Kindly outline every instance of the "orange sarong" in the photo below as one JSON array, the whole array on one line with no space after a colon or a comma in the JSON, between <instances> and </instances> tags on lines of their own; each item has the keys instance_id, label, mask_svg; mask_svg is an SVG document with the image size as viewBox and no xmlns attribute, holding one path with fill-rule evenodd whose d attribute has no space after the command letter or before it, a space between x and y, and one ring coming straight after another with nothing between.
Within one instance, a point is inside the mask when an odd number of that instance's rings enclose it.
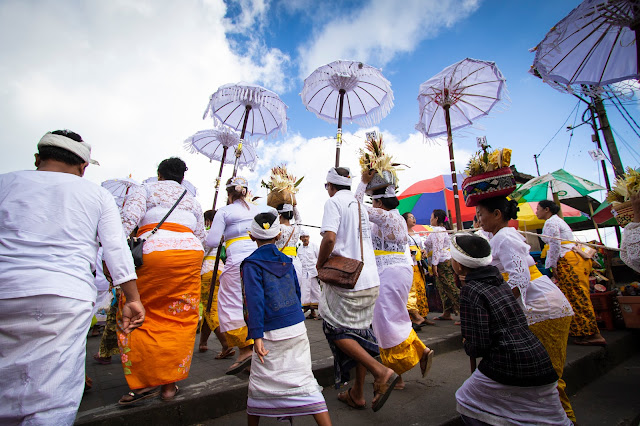
<instances>
[{"instance_id":1,"label":"orange sarong","mask_svg":"<svg viewBox=\"0 0 640 426\"><path fill-rule=\"evenodd\" d=\"M168 250L143 254L143 265L136 270L138 276L137 285L141 301L146 311L145 321L141 327L128 334L121 333L122 307L125 298L121 296L118 316L118 340L125 377L131 389L158 386L179 381L187 378L192 358L199 316L198 308L200 300L200 273L203 255L203 251L187 250ZM179 225L164 223L162 229L180 232L187 228Z\"/></svg>"}]
</instances>

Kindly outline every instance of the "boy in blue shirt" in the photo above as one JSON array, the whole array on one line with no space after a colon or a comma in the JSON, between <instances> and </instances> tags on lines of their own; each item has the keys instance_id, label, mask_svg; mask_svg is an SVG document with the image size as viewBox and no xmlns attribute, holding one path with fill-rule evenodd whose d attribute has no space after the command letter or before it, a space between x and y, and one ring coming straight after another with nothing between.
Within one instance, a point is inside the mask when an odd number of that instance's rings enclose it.
<instances>
[{"instance_id":1,"label":"boy in blue shirt","mask_svg":"<svg viewBox=\"0 0 640 426\"><path fill-rule=\"evenodd\" d=\"M331 420L319 385L313 375L311 364L310 348L301 308L299 283L291 259L277 249L275 242L280 236L280 226L277 211L273 210L256 215L251 225L250 237L259 247L241 263L241 270L245 318L248 328L248 339L254 339L254 351L248 391L247 412L249 425L257 425L261 416L291 419L292 416L313 415L318 425L331 425Z\"/></svg>"}]
</instances>

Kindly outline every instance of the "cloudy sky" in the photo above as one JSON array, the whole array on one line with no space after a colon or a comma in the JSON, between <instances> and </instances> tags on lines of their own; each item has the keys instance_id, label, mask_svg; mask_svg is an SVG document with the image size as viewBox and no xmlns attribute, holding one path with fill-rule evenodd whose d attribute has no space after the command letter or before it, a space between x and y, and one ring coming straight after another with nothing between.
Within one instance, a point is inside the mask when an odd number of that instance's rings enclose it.
<instances>
[{"instance_id":1,"label":"cloudy sky","mask_svg":"<svg viewBox=\"0 0 640 426\"><path fill-rule=\"evenodd\" d=\"M93 155L102 165L88 168L85 178L95 182L130 175L139 181L155 174L158 162L170 156L181 156L189 166L186 178L198 187L200 203L207 209L213 201L213 185L219 166L200 155L185 152L182 141L197 131L214 127L210 119L201 120L209 97L220 85L242 81L260 84L278 93L288 106L288 133L258 143L259 164L254 172L243 170L257 195L267 195L258 186L275 164L286 163L295 176L305 176L299 199L304 223L320 225L323 202L327 196L322 187L327 169L333 165L335 128L305 109L299 96L304 78L319 66L337 59L355 59L381 69L394 90L395 108L377 126L395 159L411 167L400 173L400 191L416 181L449 172L446 144L426 142L413 128L418 119L417 86L447 66L466 57L495 61L507 80L512 105L507 110L478 121L477 126L454 136L457 168L462 171L476 144L475 137L485 135L492 146L513 148L516 167L524 173L537 174L533 157L550 141L539 157L541 174L561 168L600 183L599 166L589 158L587 151L594 148L587 125L576 129L572 138L564 127L580 122L583 109L571 95L560 94L527 73L534 55L527 50L536 45L553 25L579 4L579 0L522 2L467 0L331 0L320 2L309 0L183 0L37 1L1 0L0 5L0 129L0 173L33 168L33 155L37 141L47 131L64 128L72 129L93 145ZM640 165L638 138L612 106L610 115L625 166ZM366 128L346 124L342 163L357 170L356 150L362 146ZM628 103L629 112L638 120L638 104Z\"/></svg>"}]
</instances>

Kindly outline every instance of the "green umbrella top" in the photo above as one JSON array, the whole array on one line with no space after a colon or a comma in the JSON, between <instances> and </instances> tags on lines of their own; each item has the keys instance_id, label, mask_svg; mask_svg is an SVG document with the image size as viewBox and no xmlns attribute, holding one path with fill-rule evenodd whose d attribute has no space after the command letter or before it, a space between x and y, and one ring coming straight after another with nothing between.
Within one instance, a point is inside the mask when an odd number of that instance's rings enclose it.
<instances>
[{"instance_id":1,"label":"green umbrella top","mask_svg":"<svg viewBox=\"0 0 640 426\"><path fill-rule=\"evenodd\" d=\"M531 202L536 201L549 200L553 200L553 195L555 192L560 200L571 198L581 197L593 192L606 189L604 187L582 178L571 174L562 169L556 171L533 179L522 185L512 193L511 197L519 202L527 201Z\"/></svg>"}]
</instances>

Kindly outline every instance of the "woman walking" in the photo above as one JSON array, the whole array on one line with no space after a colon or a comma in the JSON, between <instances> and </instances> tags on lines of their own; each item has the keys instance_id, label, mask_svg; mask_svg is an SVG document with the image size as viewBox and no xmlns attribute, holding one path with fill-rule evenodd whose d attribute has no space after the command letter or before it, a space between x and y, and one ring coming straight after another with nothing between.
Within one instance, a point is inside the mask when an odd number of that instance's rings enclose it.
<instances>
[{"instance_id":1,"label":"woman walking","mask_svg":"<svg viewBox=\"0 0 640 426\"><path fill-rule=\"evenodd\" d=\"M138 226L138 237L146 240L143 250L143 265L137 269L139 293L147 311L147 322L133 334L126 334L118 329L118 337L125 376L131 391L120 399L119 404L126 405L160 394L164 400L172 399L178 392L177 382L188 377L199 318L198 309L200 297L200 271L204 252L203 247L205 236L203 214L199 203L181 185L187 166L180 158L170 158L162 161L158 167L158 180L132 189L127 198L122 214L125 235L129 235ZM155 234L150 233L175 204L173 211ZM120 305L124 303L125 296L120 298ZM122 323L118 317L118 327Z\"/></svg>"},{"instance_id":2,"label":"woman walking","mask_svg":"<svg viewBox=\"0 0 640 426\"><path fill-rule=\"evenodd\" d=\"M427 271L418 266L418 261L426 258L426 253L423 247L423 238L417 233L413 231L413 227L417 224L413 213L407 212L402 215L407 224L409 240L408 240L413 263L413 281L407 304L407 309L411 318L414 328L419 328L425 325L434 325L434 322L426 318L429 311L424 277L423 276Z\"/></svg>"}]
</instances>

